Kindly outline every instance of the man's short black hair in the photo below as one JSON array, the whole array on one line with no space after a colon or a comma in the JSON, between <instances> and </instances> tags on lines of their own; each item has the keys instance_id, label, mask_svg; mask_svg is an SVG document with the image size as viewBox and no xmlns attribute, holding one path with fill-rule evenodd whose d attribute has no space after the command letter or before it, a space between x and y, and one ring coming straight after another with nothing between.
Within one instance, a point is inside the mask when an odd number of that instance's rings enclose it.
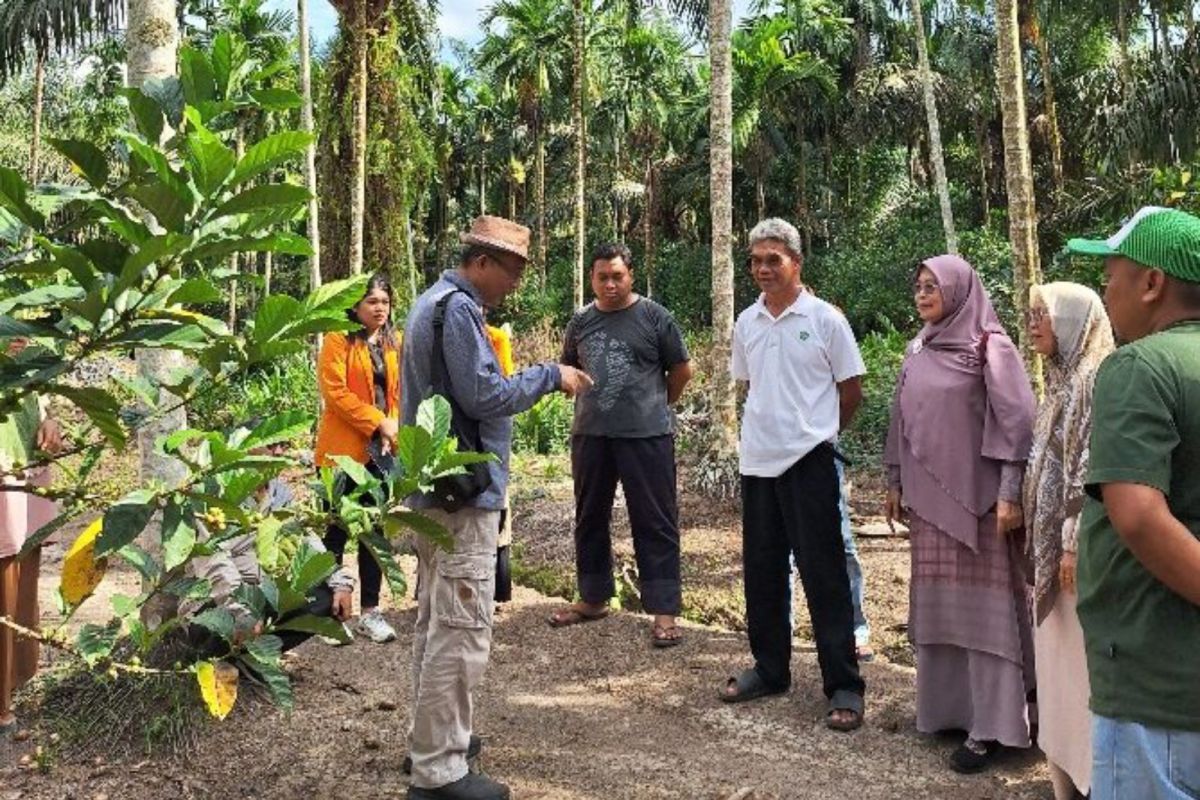
<instances>
[{"instance_id":1,"label":"man's short black hair","mask_svg":"<svg viewBox=\"0 0 1200 800\"><path fill-rule=\"evenodd\" d=\"M483 256L488 256L493 258L497 258L498 250L479 244L469 244L463 248L460 260L460 265L465 267L477 259Z\"/></svg>"},{"instance_id":2,"label":"man's short black hair","mask_svg":"<svg viewBox=\"0 0 1200 800\"><path fill-rule=\"evenodd\" d=\"M591 260L591 267L594 269L596 262L602 260L607 261L617 258L621 258L626 267L631 270L633 269L633 261L632 254L628 246L620 242L610 242L601 244L593 250Z\"/></svg>"}]
</instances>

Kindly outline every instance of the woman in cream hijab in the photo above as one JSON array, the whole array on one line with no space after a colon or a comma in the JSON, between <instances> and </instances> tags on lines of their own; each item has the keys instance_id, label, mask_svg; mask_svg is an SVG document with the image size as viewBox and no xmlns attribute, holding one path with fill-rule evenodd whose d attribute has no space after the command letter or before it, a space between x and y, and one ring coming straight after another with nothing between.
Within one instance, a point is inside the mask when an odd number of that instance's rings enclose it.
<instances>
[{"instance_id":1,"label":"woman in cream hijab","mask_svg":"<svg viewBox=\"0 0 1200 800\"><path fill-rule=\"evenodd\" d=\"M1035 645L1038 690L1039 743L1049 762L1056 800L1086 796L1090 790L1091 753L1090 718L1088 710L1089 688L1082 630L1075 610L1075 555L1079 515L1084 501L1090 437L1092 390L1097 369L1114 347L1112 329L1100 297L1092 290L1074 283L1052 283L1031 288L1028 326L1031 342L1046 362L1046 394L1039 407L1032 450L1024 486L1024 517L1029 530L1027 545L1034 565Z\"/></svg>"}]
</instances>

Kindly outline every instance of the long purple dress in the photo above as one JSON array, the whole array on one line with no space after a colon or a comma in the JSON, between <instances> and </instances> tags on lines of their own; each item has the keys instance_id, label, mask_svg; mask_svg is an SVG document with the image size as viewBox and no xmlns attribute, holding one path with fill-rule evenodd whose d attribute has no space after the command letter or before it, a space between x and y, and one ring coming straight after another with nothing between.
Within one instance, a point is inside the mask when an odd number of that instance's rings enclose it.
<instances>
[{"instance_id":1,"label":"long purple dress","mask_svg":"<svg viewBox=\"0 0 1200 800\"><path fill-rule=\"evenodd\" d=\"M893 487L900 488L910 519L912 565L909 634L917 655L917 728L923 732L962 729L973 739L1024 748L1030 745L1027 693L1034 683L1030 604L1021 559L1023 544L1018 534L1001 537L996 530L995 505L999 499L1020 505L1020 480L1031 442L1035 403L1019 354L1001 327L979 279L967 263L950 255L925 262L938 280L947 314L935 325L927 325L908 350L897 389L885 457Z\"/></svg>"}]
</instances>

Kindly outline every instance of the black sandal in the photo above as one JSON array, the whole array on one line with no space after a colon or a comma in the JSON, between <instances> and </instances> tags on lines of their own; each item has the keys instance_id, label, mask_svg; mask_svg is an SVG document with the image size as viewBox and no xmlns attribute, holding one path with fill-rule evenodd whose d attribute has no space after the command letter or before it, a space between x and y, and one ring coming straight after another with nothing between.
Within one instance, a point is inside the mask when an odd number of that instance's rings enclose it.
<instances>
[{"instance_id":1,"label":"black sandal","mask_svg":"<svg viewBox=\"0 0 1200 800\"><path fill-rule=\"evenodd\" d=\"M967 739L952 754L949 759L951 768L962 774L974 774L984 771L1001 748L997 741L974 742L982 747L984 752L979 752L968 745L975 740Z\"/></svg>"},{"instance_id":2,"label":"black sandal","mask_svg":"<svg viewBox=\"0 0 1200 800\"><path fill-rule=\"evenodd\" d=\"M765 683L755 668L745 670L738 675L730 677L719 694L720 699L727 703L737 703L746 702L768 696L786 693L787 688L777 689L772 688ZM731 688L737 689L735 693L729 693Z\"/></svg>"}]
</instances>

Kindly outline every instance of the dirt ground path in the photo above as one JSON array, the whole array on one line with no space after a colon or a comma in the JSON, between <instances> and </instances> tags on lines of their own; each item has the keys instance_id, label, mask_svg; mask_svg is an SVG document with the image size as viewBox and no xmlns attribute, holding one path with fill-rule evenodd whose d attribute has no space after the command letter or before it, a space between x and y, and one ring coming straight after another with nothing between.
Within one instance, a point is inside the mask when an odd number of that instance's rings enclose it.
<instances>
[{"instance_id":1,"label":"dirt ground path","mask_svg":"<svg viewBox=\"0 0 1200 800\"><path fill-rule=\"evenodd\" d=\"M788 695L742 706L724 706L715 697L716 688L731 669L745 663L747 645L743 635L688 625L686 642L675 650L657 651L648 646L646 617L620 613L600 622L563 630L550 630L543 619L558 601L521 588L498 618L492 662L477 704L477 730L484 738L483 768L512 785L515 798L577 800L696 798L763 800L770 798L1049 798L1043 767L1033 754L1010 755L988 776L963 778L944 767L954 740L919 736L913 729L913 675L909 668L886 663L867 664L868 716L864 729L849 735L829 732L818 722L823 708L814 654L796 654L796 684ZM403 797L407 783L400 770L409 705L409 645L414 612L411 607L389 613L401 634L399 642L381 646L362 641L341 649L310 641L297 650L290 669L296 682L296 710L289 716L262 702L243 703L225 722L209 724L196 751L185 757L113 763L56 763L48 774L16 767L13 745L0 746L0 800L247 798L372 800Z\"/></svg>"}]
</instances>

